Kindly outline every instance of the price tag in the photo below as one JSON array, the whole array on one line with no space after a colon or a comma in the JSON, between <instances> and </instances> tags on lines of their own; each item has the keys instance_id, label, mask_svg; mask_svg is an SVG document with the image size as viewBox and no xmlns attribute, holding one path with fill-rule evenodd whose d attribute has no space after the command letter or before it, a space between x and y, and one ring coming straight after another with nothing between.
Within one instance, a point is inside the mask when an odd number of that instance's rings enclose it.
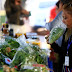
<instances>
[{"instance_id":1,"label":"price tag","mask_svg":"<svg viewBox=\"0 0 72 72\"><path fill-rule=\"evenodd\" d=\"M65 56L65 66L69 66L69 56Z\"/></svg>"}]
</instances>

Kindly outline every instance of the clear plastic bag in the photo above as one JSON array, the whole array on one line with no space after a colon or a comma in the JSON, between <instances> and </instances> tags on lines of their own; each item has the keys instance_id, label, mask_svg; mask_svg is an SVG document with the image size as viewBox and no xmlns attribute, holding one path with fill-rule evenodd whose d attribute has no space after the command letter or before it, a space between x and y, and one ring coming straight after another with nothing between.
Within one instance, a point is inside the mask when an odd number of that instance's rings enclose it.
<instances>
[{"instance_id":1,"label":"clear plastic bag","mask_svg":"<svg viewBox=\"0 0 72 72\"><path fill-rule=\"evenodd\" d=\"M17 66L15 65L20 66L20 69L27 69L25 68L29 69L33 67L31 66L34 64L42 64L47 65L47 54L46 56L45 51L41 51L39 48L38 50L36 46L35 49L34 46L30 45L32 46L29 45L26 45L26 46L19 48L16 53L10 65L12 67ZM32 47L33 47L33 48L32 48Z\"/></svg>"},{"instance_id":2,"label":"clear plastic bag","mask_svg":"<svg viewBox=\"0 0 72 72\"><path fill-rule=\"evenodd\" d=\"M19 46L25 47L23 46L27 45L25 35L21 35L21 36L16 39L16 41L21 45Z\"/></svg>"},{"instance_id":3,"label":"clear plastic bag","mask_svg":"<svg viewBox=\"0 0 72 72\"><path fill-rule=\"evenodd\" d=\"M14 49L14 47L9 44L8 41L5 40L5 37L2 36L0 40L0 53L1 53L6 56L10 58L11 59L13 59L15 52L16 54L16 49Z\"/></svg>"},{"instance_id":4,"label":"clear plastic bag","mask_svg":"<svg viewBox=\"0 0 72 72\"><path fill-rule=\"evenodd\" d=\"M9 46L13 48L17 48L21 45L16 41L16 39L9 36L5 36L5 41L9 44L7 45L11 45Z\"/></svg>"},{"instance_id":5,"label":"clear plastic bag","mask_svg":"<svg viewBox=\"0 0 72 72\"><path fill-rule=\"evenodd\" d=\"M58 26L54 28L50 31L49 40L50 45L51 44L56 41L59 37L63 35L64 31L65 30L61 27L58 27Z\"/></svg>"}]
</instances>

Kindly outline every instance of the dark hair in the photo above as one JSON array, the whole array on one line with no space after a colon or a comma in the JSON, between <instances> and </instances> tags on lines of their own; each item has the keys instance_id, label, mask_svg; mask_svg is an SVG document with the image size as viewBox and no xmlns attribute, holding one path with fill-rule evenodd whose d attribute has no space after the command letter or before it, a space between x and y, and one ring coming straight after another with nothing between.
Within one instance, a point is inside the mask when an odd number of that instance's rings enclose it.
<instances>
[{"instance_id":1,"label":"dark hair","mask_svg":"<svg viewBox=\"0 0 72 72\"><path fill-rule=\"evenodd\" d=\"M15 2L15 0L10 0L10 2L14 4Z\"/></svg>"},{"instance_id":2,"label":"dark hair","mask_svg":"<svg viewBox=\"0 0 72 72\"><path fill-rule=\"evenodd\" d=\"M72 3L72 0L62 0L60 1L64 4Z\"/></svg>"},{"instance_id":3,"label":"dark hair","mask_svg":"<svg viewBox=\"0 0 72 72\"><path fill-rule=\"evenodd\" d=\"M15 4L15 0L6 0L5 3L4 7L10 6L11 2L13 4Z\"/></svg>"},{"instance_id":4,"label":"dark hair","mask_svg":"<svg viewBox=\"0 0 72 72\"><path fill-rule=\"evenodd\" d=\"M60 1L58 1L57 3L56 1L56 5L59 9L59 5Z\"/></svg>"},{"instance_id":5,"label":"dark hair","mask_svg":"<svg viewBox=\"0 0 72 72\"><path fill-rule=\"evenodd\" d=\"M66 10L71 16L72 14L72 3L67 3L69 4L64 4L63 6L63 10Z\"/></svg>"}]
</instances>

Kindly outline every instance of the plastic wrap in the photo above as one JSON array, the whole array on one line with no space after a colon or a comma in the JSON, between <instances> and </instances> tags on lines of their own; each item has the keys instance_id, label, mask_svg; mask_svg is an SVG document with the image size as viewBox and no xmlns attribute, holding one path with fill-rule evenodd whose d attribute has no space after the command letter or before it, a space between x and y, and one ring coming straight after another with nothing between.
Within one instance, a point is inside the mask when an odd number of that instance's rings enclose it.
<instances>
[{"instance_id":1,"label":"plastic wrap","mask_svg":"<svg viewBox=\"0 0 72 72\"><path fill-rule=\"evenodd\" d=\"M10 46L14 48L18 48L20 45L16 40L16 39L9 36L5 36L5 40Z\"/></svg>"},{"instance_id":2,"label":"plastic wrap","mask_svg":"<svg viewBox=\"0 0 72 72\"><path fill-rule=\"evenodd\" d=\"M51 44L56 41L59 37L63 35L64 31L65 30L61 27L56 27L54 28L50 31L49 40L50 45Z\"/></svg>"},{"instance_id":3,"label":"plastic wrap","mask_svg":"<svg viewBox=\"0 0 72 72\"><path fill-rule=\"evenodd\" d=\"M23 49L23 47L19 48L14 57L10 65L12 67L16 66L20 66L20 69L33 69L33 64L42 64L47 65L47 55L44 50L42 50L38 47L34 46L30 45L32 46L28 45L26 47L25 45Z\"/></svg>"},{"instance_id":4,"label":"plastic wrap","mask_svg":"<svg viewBox=\"0 0 72 72\"><path fill-rule=\"evenodd\" d=\"M0 57L1 55L2 54L11 59L13 59L14 56L16 52L17 51L13 48L17 48L7 42L12 39L14 39L8 36L6 39L6 36L2 36L0 40L0 54L1 52ZM5 61L2 60L2 56L0 59L1 64L3 62ZM10 41L10 43L11 43L11 42ZM7 63L6 62L6 64L7 64Z\"/></svg>"}]
</instances>

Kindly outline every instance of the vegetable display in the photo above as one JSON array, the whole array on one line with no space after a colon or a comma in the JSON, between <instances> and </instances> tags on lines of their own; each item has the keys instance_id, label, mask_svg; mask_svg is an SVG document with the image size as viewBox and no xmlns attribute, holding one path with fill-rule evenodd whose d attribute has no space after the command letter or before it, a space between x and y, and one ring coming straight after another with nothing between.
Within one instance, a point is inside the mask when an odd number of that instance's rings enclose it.
<instances>
[{"instance_id":1,"label":"vegetable display","mask_svg":"<svg viewBox=\"0 0 72 72\"><path fill-rule=\"evenodd\" d=\"M17 66L15 65L19 66L20 64L21 68L22 70L25 66L29 66L32 67L33 64L42 64L47 65L47 55L43 49L43 51L37 46L30 46L28 45L23 48L20 48L16 53L10 65L12 67Z\"/></svg>"},{"instance_id":2,"label":"vegetable display","mask_svg":"<svg viewBox=\"0 0 72 72\"><path fill-rule=\"evenodd\" d=\"M4 64L9 66L11 68L9 69L17 67L16 70L19 72L40 72L41 69L43 69L43 71L47 72L47 70L42 68L43 67L33 67L33 64L42 64L46 66L48 66L47 61L48 63L47 58L47 52L46 54L47 51L43 49L40 49L40 47L38 45L28 44L25 42L24 44L25 39L23 42L22 39L18 38L20 39L15 39L11 37L5 37L5 43L1 45L0 43L0 68L1 66L1 69Z\"/></svg>"}]
</instances>

